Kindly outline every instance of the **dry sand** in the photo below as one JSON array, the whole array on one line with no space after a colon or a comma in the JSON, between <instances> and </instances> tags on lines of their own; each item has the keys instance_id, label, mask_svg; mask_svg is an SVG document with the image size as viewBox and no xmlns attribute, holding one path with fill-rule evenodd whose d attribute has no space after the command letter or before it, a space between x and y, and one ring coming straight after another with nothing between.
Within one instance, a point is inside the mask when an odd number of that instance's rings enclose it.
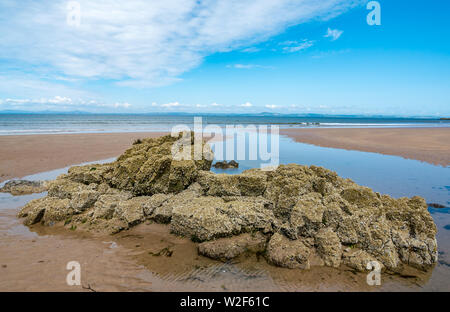
<instances>
[{"instance_id":1,"label":"dry sand","mask_svg":"<svg viewBox=\"0 0 450 312\"><path fill-rule=\"evenodd\" d=\"M158 137L164 133L150 132L148 133L112 133L90 134L65 134L43 135L28 135L0 136L0 182L8 179L21 177L32 174L48 171L86 162L100 160L118 156L131 146L133 141L139 138L150 137Z\"/></svg>"},{"instance_id":2,"label":"dry sand","mask_svg":"<svg viewBox=\"0 0 450 312\"><path fill-rule=\"evenodd\" d=\"M438 165L446 166L450 166L450 128L369 128L355 129L316 128L312 129L284 129L280 130L280 134L286 135L292 138L296 141L320 146L377 153L400 156L409 159L414 159Z\"/></svg>"}]
</instances>

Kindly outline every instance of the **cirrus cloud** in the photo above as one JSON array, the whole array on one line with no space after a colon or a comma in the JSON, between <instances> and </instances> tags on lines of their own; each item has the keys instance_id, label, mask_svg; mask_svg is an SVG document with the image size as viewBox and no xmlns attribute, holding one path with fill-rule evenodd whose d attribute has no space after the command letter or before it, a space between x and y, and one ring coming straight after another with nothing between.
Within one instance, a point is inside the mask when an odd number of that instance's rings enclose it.
<instances>
[{"instance_id":1,"label":"cirrus cloud","mask_svg":"<svg viewBox=\"0 0 450 312\"><path fill-rule=\"evenodd\" d=\"M286 46L284 48L283 46L283 51L286 52L291 53L301 51L309 48L313 46L314 45L314 41L305 39L301 42L293 41L288 41L281 44Z\"/></svg>"},{"instance_id":2,"label":"cirrus cloud","mask_svg":"<svg viewBox=\"0 0 450 312\"><path fill-rule=\"evenodd\" d=\"M21 1L3 0L0 4L0 11L4 14L0 20L1 37L0 46L0 59L13 61L23 67L18 70L29 71L32 67L37 75L44 73L64 79L74 79L89 80L106 79L125 86L146 87L165 85L179 80L180 75L199 65L205 57L214 53L242 49L263 41L281 32L288 27L319 18L326 19L337 15L363 1L355 0L278 0L231 0L227 1L211 0L200 1L194 0L173 0L157 1L139 0L117 1L99 0L95 1L79 0L81 11L80 25L76 28L67 24L67 1L44 0L40 1L25 0ZM298 46L299 50L305 48L303 44Z\"/></svg>"}]
</instances>

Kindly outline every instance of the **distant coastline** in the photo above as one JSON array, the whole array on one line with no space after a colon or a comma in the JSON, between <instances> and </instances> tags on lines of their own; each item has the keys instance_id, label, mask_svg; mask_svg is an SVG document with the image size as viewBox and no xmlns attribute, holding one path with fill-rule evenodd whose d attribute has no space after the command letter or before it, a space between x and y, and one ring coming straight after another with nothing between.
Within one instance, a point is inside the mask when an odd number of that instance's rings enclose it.
<instances>
[{"instance_id":1,"label":"distant coastline","mask_svg":"<svg viewBox=\"0 0 450 312\"><path fill-rule=\"evenodd\" d=\"M202 117L202 126L215 125L222 127L229 125L241 125L245 127L249 125L278 125L280 129L287 128L378 128L409 127L413 128L422 127L450 127L450 120L443 120L436 118L403 117L344 115L325 115L315 114L293 115L287 114L283 115L267 113L255 114L205 114L185 113L119 114L100 114L76 112L68 113L16 113L10 112L0 114L0 135L51 134L96 133L141 132L168 132L176 125L185 125L192 127L195 117Z\"/></svg>"},{"instance_id":2,"label":"distant coastline","mask_svg":"<svg viewBox=\"0 0 450 312\"><path fill-rule=\"evenodd\" d=\"M271 112L251 113L222 113L218 112L210 113L174 112L132 112L128 113L122 112L99 112L77 111L37 111L15 110L0 110L0 115L113 115L136 116L218 116L222 117L227 116L231 117L235 116L248 117L260 117L301 118L338 118L359 119L363 118L378 119L390 119L437 120L450 120L448 117L412 115L395 115L359 114L331 114L309 113L275 113Z\"/></svg>"}]
</instances>

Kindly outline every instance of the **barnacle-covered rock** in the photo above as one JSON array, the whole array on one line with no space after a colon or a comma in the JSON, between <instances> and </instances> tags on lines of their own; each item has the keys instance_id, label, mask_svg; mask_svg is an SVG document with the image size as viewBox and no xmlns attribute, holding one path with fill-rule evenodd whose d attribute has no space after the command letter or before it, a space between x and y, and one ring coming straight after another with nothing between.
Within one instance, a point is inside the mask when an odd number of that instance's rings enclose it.
<instances>
[{"instance_id":1,"label":"barnacle-covered rock","mask_svg":"<svg viewBox=\"0 0 450 312\"><path fill-rule=\"evenodd\" d=\"M222 238L212 241L204 242L198 245L198 250L201 255L218 260L225 261L233 259L247 252L254 253L263 253L266 249L267 238L259 232L254 233L246 233L232 237Z\"/></svg>"},{"instance_id":2,"label":"barnacle-covered rock","mask_svg":"<svg viewBox=\"0 0 450 312\"><path fill-rule=\"evenodd\" d=\"M7 182L0 188L0 192L6 193L10 193L12 195L17 196L29 194L45 192L47 189L47 181L40 181L18 180L12 180Z\"/></svg>"},{"instance_id":3,"label":"barnacle-covered rock","mask_svg":"<svg viewBox=\"0 0 450 312\"><path fill-rule=\"evenodd\" d=\"M18 217L25 217L24 224L31 225L40 222L47 226L61 221L71 228L97 232L116 233L147 220L169 224L172 233L200 242L199 253L215 259L228 260L250 252L263 253L269 263L282 267L307 269L315 265L338 267L343 264L357 271L366 271L368 262L377 261L384 270L398 272L406 265L425 270L437 262L436 227L423 198L417 197L396 199L377 193L350 180L341 178L334 172L321 167L292 164L282 165L271 171L252 169L236 175L210 173L212 153L208 145L201 142L202 157L197 156L193 134L185 133L174 137L170 136L140 140L113 162L108 164L71 167L69 173L45 184L49 194L44 198L33 200L23 207Z\"/></svg>"}]
</instances>

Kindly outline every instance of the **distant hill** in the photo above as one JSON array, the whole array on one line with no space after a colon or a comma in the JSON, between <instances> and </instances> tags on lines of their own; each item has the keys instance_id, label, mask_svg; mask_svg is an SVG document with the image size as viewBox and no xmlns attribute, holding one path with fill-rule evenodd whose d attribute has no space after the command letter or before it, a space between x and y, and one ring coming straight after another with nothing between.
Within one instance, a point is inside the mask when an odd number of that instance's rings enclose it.
<instances>
[{"instance_id":1,"label":"distant hill","mask_svg":"<svg viewBox=\"0 0 450 312\"><path fill-rule=\"evenodd\" d=\"M408 116L386 115L367 115L357 114L353 115L345 114L328 114L306 113L286 114L269 112L253 113L199 113L177 112L157 112L135 113L95 113L83 111L50 111L52 110L38 111L12 110L2 110L0 114L28 114L39 115L37 114L48 115L128 115L161 116L224 116L247 117L267 117L290 118L337 118L360 119L364 118L375 119L413 119L446 120L450 120L450 118L425 116Z\"/></svg>"}]
</instances>

